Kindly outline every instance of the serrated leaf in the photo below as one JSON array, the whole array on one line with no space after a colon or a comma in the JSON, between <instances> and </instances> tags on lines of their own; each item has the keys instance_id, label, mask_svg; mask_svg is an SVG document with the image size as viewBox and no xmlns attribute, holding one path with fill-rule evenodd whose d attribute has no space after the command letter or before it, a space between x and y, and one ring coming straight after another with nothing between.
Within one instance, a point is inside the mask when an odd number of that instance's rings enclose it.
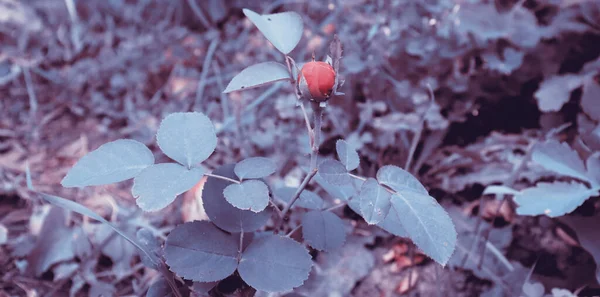
<instances>
[{"instance_id":1,"label":"serrated leaf","mask_svg":"<svg viewBox=\"0 0 600 297\"><path fill-rule=\"evenodd\" d=\"M160 148L168 157L189 168L205 160L214 152L217 142L217 138L214 126L208 117L201 113L195 112L188 112L184 113L172 113L163 119L157 131L157 143Z\"/></svg>"},{"instance_id":2,"label":"serrated leaf","mask_svg":"<svg viewBox=\"0 0 600 297\"><path fill-rule=\"evenodd\" d=\"M182 224L173 229L166 239L165 246L165 259L171 270L183 278L195 281L204 282L209 282L222 280L232 274L236 269L238 262L237 258L238 252L238 246L237 239L215 227L212 223L204 221L195 221Z\"/></svg>"},{"instance_id":3,"label":"serrated leaf","mask_svg":"<svg viewBox=\"0 0 600 297\"><path fill-rule=\"evenodd\" d=\"M368 224L376 224L383 221L388 214L391 204L390 199L392 195L373 178L369 178L362 186L358 198L360 202L360 213Z\"/></svg>"},{"instance_id":4,"label":"serrated leaf","mask_svg":"<svg viewBox=\"0 0 600 297\"><path fill-rule=\"evenodd\" d=\"M227 86L223 93L228 93L236 91L259 87L271 83L284 80L291 80L290 75L286 66L280 63L274 62L264 62L247 67L234 77Z\"/></svg>"},{"instance_id":5,"label":"serrated leaf","mask_svg":"<svg viewBox=\"0 0 600 297\"><path fill-rule=\"evenodd\" d=\"M546 215L550 217L556 217L564 215L573 211L590 197L598 194L598 190L589 189L582 184L575 182L556 182L552 183L540 182L534 187L525 189L515 196L514 200L518 205L516 212L521 215Z\"/></svg>"},{"instance_id":6,"label":"serrated leaf","mask_svg":"<svg viewBox=\"0 0 600 297\"><path fill-rule=\"evenodd\" d=\"M249 210L257 213L263 210L268 206L269 200L269 190L267 186L264 182L257 180L249 180L238 184L232 184L226 187L223 193L226 199L229 203L237 208L244 210Z\"/></svg>"},{"instance_id":7,"label":"serrated leaf","mask_svg":"<svg viewBox=\"0 0 600 297\"><path fill-rule=\"evenodd\" d=\"M338 140L336 143L336 149L338 157L343 165L345 166L347 171L351 171L355 169L359 166L360 159L358 154L355 149L348 144L348 143L343 140Z\"/></svg>"},{"instance_id":8,"label":"serrated leaf","mask_svg":"<svg viewBox=\"0 0 600 297\"><path fill-rule=\"evenodd\" d=\"M251 157L253 158L248 158L236 164L234 170L235 174L241 179L251 179L262 178L268 176L272 174L276 171L277 167L275 163L270 159L262 157Z\"/></svg>"},{"instance_id":9,"label":"serrated leaf","mask_svg":"<svg viewBox=\"0 0 600 297\"><path fill-rule=\"evenodd\" d=\"M344 244L346 237L346 231L342 220L334 214L328 211L312 211L304 214L302 218L302 231L304 240L311 246L316 249L322 251L330 251L339 248Z\"/></svg>"},{"instance_id":10,"label":"serrated leaf","mask_svg":"<svg viewBox=\"0 0 600 297\"><path fill-rule=\"evenodd\" d=\"M62 187L81 187L110 184L126 180L134 177L147 167L154 163L154 157L151 151L143 144L137 141L128 139L120 139L103 145L81 158L66 175L61 182Z\"/></svg>"},{"instance_id":11,"label":"serrated leaf","mask_svg":"<svg viewBox=\"0 0 600 297\"><path fill-rule=\"evenodd\" d=\"M600 122L600 104L597 103L600 102L600 84L593 79L587 79L584 85L581 101L581 106L584 112L588 115L593 119Z\"/></svg>"},{"instance_id":12,"label":"serrated leaf","mask_svg":"<svg viewBox=\"0 0 600 297\"><path fill-rule=\"evenodd\" d=\"M428 193L424 186L410 173L396 166L392 165L386 165L379 169L376 175L377 180L382 184L388 186L394 190L400 192L406 190L410 190L419 193L423 194L428 195Z\"/></svg>"},{"instance_id":13,"label":"serrated leaf","mask_svg":"<svg viewBox=\"0 0 600 297\"><path fill-rule=\"evenodd\" d=\"M152 284L148 289L147 294L146 292L146 297L173 297L172 292L166 280L162 277L161 277L153 283Z\"/></svg>"},{"instance_id":14,"label":"serrated leaf","mask_svg":"<svg viewBox=\"0 0 600 297\"><path fill-rule=\"evenodd\" d=\"M273 45L278 50L286 55L293 50L301 39L303 31L303 23L302 18L297 12L285 12L273 14L261 15L249 9L243 9L243 13L250 19L261 32Z\"/></svg>"},{"instance_id":15,"label":"serrated leaf","mask_svg":"<svg viewBox=\"0 0 600 297\"><path fill-rule=\"evenodd\" d=\"M150 258L143 253L140 254L141 262L147 267L157 270L159 269L158 263L156 263L155 259L159 259L161 251L162 251L161 246L157 239L151 231L145 228L141 228L136 232L136 237L140 245L144 247L147 251L153 253L155 256L155 258Z\"/></svg>"},{"instance_id":16,"label":"serrated leaf","mask_svg":"<svg viewBox=\"0 0 600 297\"><path fill-rule=\"evenodd\" d=\"M241 210L231 205L225 198L223 193L225 188L233 183L212 177L208 177L207 181L204 186L202 193L202 199L205 211L210 220L218 227L229 232L252 232L258 230L266 224L272 213L269 208L257 213L247 210ZM219 175L235 179L234 164L228 164L220 167L212 173Z\"/></svg>"},{"instance_id":17,"label":"serrated leaf","mask_svg":"<svg viewBox=\"0 0 600 297\"><path fill-rule=\"evenodd\" d=\"M266 235L266 236L255 239L243 253L239 264L238 271L242 279L249 285L258 290L269 292L282 292L290 290L301 285L307 279L312 266L312 261L307 249L299 243L290 238L273 235Z\"/></svg>"},{"instance_id":18,"label":"serrated leaf","mask_svg":"<svg viewBox=\"0 0 600 297\"><path fill-rule=\"evenodd\" d=\"M414 243L428 256L443 266L447 263L455 249L457 234L450 216L434 198L426 194L409 190L404 191L394 194L391 199L392 208L399 214L398 218L406 232Z\"/></svg>"},{"instance_id":19,"label":"serrated leaf","mask_svg":"<svg viewBox=\"0 0 600 297\"><path fill-rule=\"evenodd\" d=\"M586 181L590 181L587 176L585 167L583 162L577 153L577 152L570 148L567 143L561 143L555 140L548 140L548 141L536 144L532 153L532 160L542 166L546 169L561 174L580 179Z\"/></svg>"},{"instance_id":20,"label":"serrated leaf","mask_svg":"<svg viewBox=\"0 0 600 297\"><path fill-rule=\"evenodd\" d=\"M560 110L565 103L569 100L571 92L583 84L582 78L578 75L568 74L569 75L558 76L554 76L544 80L534 95L537 100L540 111L545 112L555 112Z\"/></svg>"},{"instance_id":21,"label":"serrated leaf","mask_svg":"<svg viewBox=\"0 0 600 297\"><path fill-rule=\"evenodd\" d=\"M332 160L325 160L318 165L318 175L324 179L324 180L332 185L341 186L349 184L352 182L351 178L345 168L343 164L338 161Z\"/></svg>"},{"instance_id":22,"label":"serrated leaf","mask_svg":"<svg viewBox=\"0 0 600 297\"><path fill-rule=\"evenodd\" d=\"M317 209L322 209L324 202L318 195L311 191L307 190L303 190L300 194L300 196L294 204L295 207L299 207L316 210ZM275 192L276 196L284 202L289 204L291 200L297 189L290 187L284 187L276 190Z\"/></svg>"},{"instance_id":23,"label":"serrated leaf","mask_svg":"<svg viewBox=\"0 0 600 297\"><path fill-rule=\"evenodd\" d=\"M203 176L205 170L201 168L196 168L188 169L176 163L163 163L153 165L142 171L139 175L135 177L132 189L132 195L137 198L136 203L141 209L148 212L161 210L167 206L175 200L177 196L193 188L200 180Z\"/></svg>"}]
</instances>

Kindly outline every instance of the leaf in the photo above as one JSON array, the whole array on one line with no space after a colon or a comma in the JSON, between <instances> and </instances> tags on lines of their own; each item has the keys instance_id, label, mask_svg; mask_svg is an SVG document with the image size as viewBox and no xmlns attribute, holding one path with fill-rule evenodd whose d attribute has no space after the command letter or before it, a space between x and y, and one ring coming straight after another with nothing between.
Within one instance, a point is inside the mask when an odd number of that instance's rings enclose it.
<instances>
[{"instance_id":1,"label":"leaf","mask_svg":"<svg viewBox=\"0 0 600 297\"><path fill-rule=\"evenodd\" d=\"M345 166L347 171L351 171L355 169L359 166L359 158L358 154L355 149L351 147L348 143L343 140L338 140L336 143L336 149L338 157L344 166Z\"/></svg>"},{"instance_id":2,"label":"leaf","mask_svg":"<svg viewBox=\"0 0 600 297\"><path fill-rule=\"evenodd\" d=\"M223 193L226 199L229 203L237 208L244 210L250 210L257 213L265 209L269 203L269 190L267 186L264 182L257 180L249 180L243 182L240 184L232 184L226 187Z\"/></svg>"},{"instance_id":3,"label":"leaf","mask_svg":"<svg viewBox=\"0 0 600 297\"><path fill-rule=\"evenodd\" d=\"M243 13L250 19L261 32L273 45L278 50L286 55L294 49L302 37L303 31L303 23L302 18L297 12L285 12L265 15L261 15L249 9L243 9Z\"/></svg>"},{"instance_id":4,"label":"leaf","mask_svg":"<svg viewBox=\"0 0 600 297\"><path fill-rule=\"evenodd\" d=\"M585 217L571 215L562 217L558 219L568 225L576 234L579 242L582 248L589 252L592 256L596 264L596 280L600 283L600 227L600 217L597 215L589 217Z\"/></svg>"},{"instance_id":5,"label":"leaf","mask_svg":"<svg viewBox=\"0 0 600 297\"><path fill-rule=\"evenodd\" d=\"M230 182L212 177L208 177L206 182L202 191L202 199L204 208L209 219L218 227L229 232L252 232L257 230L264 226L271 216L271 212L269 208L258 213L247 210L241 210L231 205L224 196L224 189L232 183ZM235 179L234 164L221 166L212 173Z\"/></svg>"},{"instance_id":6,"label":"leaf","mask_svg":"<svg viewBox=\"0 0 600 297\"><path fill-rule=\"evenodd\" d=\"M519 194L514 197L514 201L518 204L516 211L518 215L529 215L533 216L545 214L550 217L556 217L564 215L573 211L590 197L598 194L598 189L589 189L582 184L575 182L556 182L552 183L540 182L534 187L523 190Z\"/></svg>"},{"instance_id":7,"label":"leaf","mask_svg":"<svg viewBox=\"0 0 600 297\"><path fill-rule=\"evenodd\" d=\"M157 143L160 148L168 157L189 168L207 159L215 150L217 143L217 138L214 126L208 117L201 113L195 112L187 112L185 113L173 113L164 118L159 127L157 133Z\"/></svg>"},{"instance_id":8,"label":"leaf","mask_svg":"<svg viewBox=\"0 0 600 297\"><path fill-rule=\"evenodd\" d=\"M284 80L290 80L290 75L286 66L280 63L274 62L264 62L247 67L234 77L227 86L223 93L230 93L236 91L259 87L271 83Z\"/></svg>"},{"instance_id":9,"label":"leaf","mask_svg":"<svg viewBox=\"0 0 600 297\"><path fill-rule=\"evenodd\" d=\"M137 141L128 139L120 139L103 145L81 158L69 171L60 183L64 187L81 187L110 184L126 180L134 177L139 174L142 170L154 163L154 157L151 151L143 144Z\"/></svg>"},{"instance_id":10,"label":"leaf","mask_svg":"<svg viewBox=\"0 0 600 297\"><path fill-rule=\"evenodd\" d=\"M314 210L323 208L324 203L323 199L313 192L308 190L303 190L300 194L300 196L293 206L296 207L300 207ZM283 187L276 190L275 193L277 197L287 204L289 204L291 200L297 189L290 187Z\"/></svg>"},{"instance_id":11,"label":"leaf","mask_svg":"<svg viewBox=\"0 0 600 297\"><path fill-rule=\"evenodd\" d=\"M312 261L307 249L299 243L290 238L273 235L267 235L254 240L243 253L239 264L238 271L242 279L249 285L258 290L269 292L282 292L290 290L301 285L307 279L312 266Z\"/></svg>"},{"instance_id":12,"label":"leaf","mask_svg":"<svg viewBox=\"0 0 600 297\"><path fill-rule=\"evenodd\" d=\"M588 175L591 181L590 181L593 186L600 184L600 152L596 152L591 155L590 155L586 161L586 164Z\"/></svg>"},{"instance_id":13,"label":"leaf","mask_svg":"<svg viewBox=\"0 0 600 297\"><path fill-rule=\"evenodd\" d=\"M153 253L157 257L154 259L161 258L160 254L162 251L161 246L157 239L151 231L145 228L141 228L136 232L136 237L140 245L141 245L149 252ZM146 255L142 253L140 256L142 263L147 267L157 270L159 269L159 265Z\"/></svg>"},{"instance_id":14,"label":"leaf","mask_svg":"<svg viewBox=\"0 0 600 297\"><path fill-rule=\"evenodd\" d=\"M345 168L343 164L338 161L332 160L325 160L318 165L318 173L324 180L332 185L339 186L350 184L352 181Z\"/></svg>"},{"instance_id":15,"label":"leaf","mask_svg":"<svg viewBox=\"0 0 600 297\"><path fill-rule=\"evenodd\" d=\"M593 119L600 122L600 104L597 103L600 101L600 84L593 79L588 79L584 84L582 96L581 101L581 106L584 112L588 115Z\"/></svg>"},{"instance_id":16,"label":"leaf","mask_svg":"<svg viewBox=\"0 0 600 297\"><path fill-rule=\"evenodd\" d=\"M406 189L391 196L391 201L392 207L398 215L398 219L413 242L428 256L443 266L447 263L455 249L457 234L452 221L448 214L437 202L434 198L426 194Z\"/></svg>"},{"instance_id":17,"label":"leaf","mask_svg":"<svg viewBox=\"0 0 600 297\"><path fill-rule=\"evenodd\" d=\"M232 274L237 267L238 245L236 238L216 228L212 223L204 221L195 221L182 224L173 229L166 239L165 246L165 259L171 270L183 278L195 281L204 282L209 282L222 280Z\"/></svg>"},{"instance_id":18,"label":"leaf","mask_svg":"<svg viewBox=\"0 0 600 297\"><path fill-rule=\"evenodd\" d=\"M277 167L275 163L271 160L267 158L261 157L255 157L251 158L248 158L236 164L234 170L235 174L241 179L253 179L262 178L268 176L272 174L276 171Z\"/></svg>"},{"instance_id":19,"label":"leaf","mask_svg":"<svg viewBox=\"0 0 600 297\"><path fill-rule=\"evenodd\" d=\"M542 166L546 169L560 174L572 177L585 181L590 181L587 176L585 167L577 152L570 148L567 143L561 143L555 140L548 140L545 142L536 144L532 153L532 160Z\"/></svg>"},{"instance_id":20,"label":"leaf","mask_svg":"<svg viewBox=\"0 0 600 297\"><path fill-rule=\"evenodd\" d=\"M391 188L396 191L400 192L406 190L410 190L419 193L423 194L428 195L428 193L424 186L412 175L406 171L396 166L392 165L387 165L380 168L377 173L376 177L379 183L383 184Z\"/></svg>"},{"instance_id":21,"label":"leaf","mask_svg":"<svg viewBox=\"0 0 600 297\"><path fill-rule=\"evenodd\" d=\"M304 214L302 218L302 231L304 240L311 246L316 249L322 251L331 251L339 248L344 244L346 237L345 227L342 220L334 214L328 211L311 211Z\"/></svg>"},{"instance_id":22,"label":"leaf","mask_svg":"<svg viewBox=\"0 0 600 297\"><path fill-rule=\"evenodd\" d=\"M554 76L544 80L534 95L537 100L540 111L545 112L555 112L560 110L565 103L569 101L571 92L581 86L583 82L581 77L578 75L569 74L561 76Z\"/></svg>"},{"instance_id":23,"label":"leaf","mask_svg":"<svg viewBox=\"0 0 600 297\"><path fill-rule=\"evenodd\" d=\"M132 188L132 195L137 198L136 203L141 209L148 212L161 210L173 202L177 196L193 188L201 179L205 171L201 168L197 168L187 169L179 164L171 163L162 163L150 166L141 172L134 180L134 184Z\"/></svg>"},{"instance_id":24,"label":"leaf","mask_svg":"<svg viewBox=\"0 0 600 297\"><path fill-rule=\"evenodd\" d=\"M173 297L172 292L169 286L167 281L162 277L161 276L158 280L153 283L152 284L148 289L147 294L146 292L146 297Z\"/></svg>"},{"instance_id":25,"label":"leaf","mask_svg":"<svg viewBox=\"0 0 600 297\"><path fill-rule=\"evenodd\" d=\"M489 194L498 195L516 195L520 192L518 191L506 186L496 185L490 185L485 188L482 194L483 195L491 195Z\"/></svg>"},{"instance_id":26,"label":"leaf","mask_svg":"<svg viewBox=\"0 0 600 297\"><path fill-rule=\"evenodd\" d=\"M352 185L352 183L341 186L336 186L329 183L323 178L317 173L313 179L330 195L335 199L341 199L348 202L351 198L357 194L357 189L362 185L362 181L358 180L354 180ZM361 213L358 210L357 213Z\"/></svg>"},{"instance_id":27,"label":"leaf","mask_svg":"<svg viewBox=\"0 0 600 297\"><path fill-rule=\"evenodd\" d=\"M376 224L383 222L388 213L391 206L390 197L391 199L391 194L374 179L370 177L362 186L358 198L360 202L360 213L368 224Z\"/></svg>"}]
</instances>

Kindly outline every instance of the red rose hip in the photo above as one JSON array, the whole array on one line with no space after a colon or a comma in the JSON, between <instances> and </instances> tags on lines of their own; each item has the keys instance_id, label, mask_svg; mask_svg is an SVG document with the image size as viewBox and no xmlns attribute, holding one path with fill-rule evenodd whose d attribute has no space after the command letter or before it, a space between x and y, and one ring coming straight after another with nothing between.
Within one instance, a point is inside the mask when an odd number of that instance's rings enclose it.
<instances>
[{"instance_id":1,"label":"red rose hip","mask_svg":"<svg viewBox=\"0 0 600 297\"><path fill-rule=\"evenodd\" d=\"M325 101L332 93L335 81L335 72L332 66L325 62L312 61L307 63L302 67L301 72L298 76L298 81L300 84L302 76L304 76L311 98L319 102Z\"/></svg>"}]
</instances>

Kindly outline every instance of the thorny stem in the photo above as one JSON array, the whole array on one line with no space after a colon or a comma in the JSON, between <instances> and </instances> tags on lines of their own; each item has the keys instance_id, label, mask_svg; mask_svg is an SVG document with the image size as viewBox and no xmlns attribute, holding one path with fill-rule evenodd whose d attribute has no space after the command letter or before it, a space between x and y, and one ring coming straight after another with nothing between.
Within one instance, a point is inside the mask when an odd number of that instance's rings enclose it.
<instances>
[{"instance_id":1,"label":"thorny stem","mask_svg":"<svg viewBox=\"0 0 600 297\"><path fill-rule=\"evenodd\" d=\"M281 218L275 228L276 231L280 229L284 221L287 214L293 205L298 199L303 191L318 171L317 166L318 151L319 147L321 130L322 122L322 115L323 111L319 103L313 102L312 104L314 116L314 128L312 129L314 137L313 137L310 161L310 168L308 173L292 197L290 201L282 211Z\"/></svg>"},{"instance_id":2,"label":"thorny stem","mask_svg":"<svg viewBox=\"0 0 600 297\"><path fill-rule=\"evenodd\" d=\"M205 176L211 177L227 181L238 184L242 183L241 182L237 180L223 176L209 173L204 173Z\"/></svg>"}]
</instances>

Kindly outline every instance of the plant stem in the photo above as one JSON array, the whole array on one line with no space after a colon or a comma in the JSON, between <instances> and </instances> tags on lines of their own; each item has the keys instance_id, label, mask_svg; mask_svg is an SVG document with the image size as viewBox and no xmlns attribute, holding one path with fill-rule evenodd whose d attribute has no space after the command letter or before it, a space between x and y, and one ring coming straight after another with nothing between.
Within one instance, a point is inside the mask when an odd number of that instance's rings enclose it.
<instances>
[{"instance_id":1,"label":"plant stem","mask_svg":"<svg viewBox=\"0 0 600 297\"><path fill-rule=\"evenodd\" d=\"M322 115L323 111L319 104L320 103L313 102L312 104L314 116L314 128L312 129L314 137L312 143L312 147L310 161L310 168L308 173L292 197L290 201L286 206L282 212L281 218L275 228L276 231L280 229L284 221L287 214L293 205L298 199L301 193L306 187L318 171L317 164L318 153L320 141L321 128L322 124Z\"/></svg>"},{"instance_id":2,"label":"plant stem","mask_svg":"<svg viewBox=\"0 0 600 297\"><path fill-rule=\"evenodd\" d=\"M209 173L204 173L205 176L211 177L227 181L238 184L241 184L241 182L237 180L223 176Z\"/></svg>"},{"instance_id":3,"label":"plant stem","mask_svg":"<svg viewBox=\"0 0 600 297\"><path fill-rule=\"evenodd\" d=\"M404 169L409 172L411 172L410 168L414 155L422 134L424 127L427 113L435 103L435 99L433 91L430 85L427 85L430 95L430 104L425 112L421 117L417 130L414 135L412 141L408 156L405 165ZM415 170L419 170L416 167Z\"/></svg>"}]
</instances>

